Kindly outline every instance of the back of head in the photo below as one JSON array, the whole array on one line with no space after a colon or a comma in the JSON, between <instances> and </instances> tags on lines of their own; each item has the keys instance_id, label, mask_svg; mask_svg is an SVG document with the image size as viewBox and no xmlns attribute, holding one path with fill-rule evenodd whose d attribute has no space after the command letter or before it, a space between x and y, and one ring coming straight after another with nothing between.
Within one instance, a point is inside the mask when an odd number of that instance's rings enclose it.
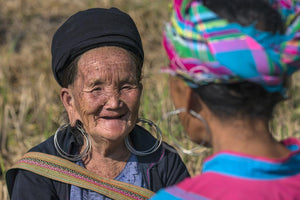
<instances>
[{"instance_id":1,"label":"back of head","mask_svg":"<svg viewBox=\"0 0 300 200\"><path fill-rule=\"evenodd\" d=\"M170 66L173 74L182 77L198 94L211 111L218 117L223 119L240 118L260 118L269 120L277 103L284 99L287 77L289 73L283 69L293 66L297 62L284 63L280 60L281 52L277 50L284 42L288 42L287 38L292 36L284 35L285 29L284 19L277 10L275 10L268 0L200 0L194 1L174 0L174 5L180 5L174 18L171 24L171 28L167 26L164 38L164 45L171 62ZM273 71L269 70L274 66L279 68Z\"/></svg>"},{"instance_id":2,"label":"back of head","mask_svg":"<svg viewBox=\"0 0 300 200\"><path fill-rule=\"evenodd\" d=\"M283 100L283 97L280 93L276 92L271 93L267 91L260 85L249 81L245 81L240 83L226 84L209 84L195 88L195 90L210 109L212 112L223 119L229 119L232 117L246 117L251 119L256 118L263 118L269 120L272 116L274 108L279 101ZM205 6L215 12L219 16L233 23L236 22L244 26L249 26L254 24L257 29L274 33L283 32L284 26L280 15L277 11L273 9L269 3L263 0L233 0L229 1L223 0L206 0L204 3Z\"/></svg>"}]
</instances>

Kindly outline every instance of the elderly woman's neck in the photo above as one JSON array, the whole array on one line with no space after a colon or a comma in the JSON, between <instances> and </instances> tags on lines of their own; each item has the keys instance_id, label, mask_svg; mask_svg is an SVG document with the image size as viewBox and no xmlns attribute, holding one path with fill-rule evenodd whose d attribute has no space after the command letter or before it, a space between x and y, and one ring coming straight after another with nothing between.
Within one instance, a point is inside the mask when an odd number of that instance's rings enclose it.
<instances>
[{"instance_id":1,"label":"elderly woman's neck","mask_svg":"<svg viewBox=\"0 0 300 200\"><path fill-rule=\"evenodd\" d=\"M286 156L290 151L281 144L281 143L276 141L273 137L268 127L268 123L264 120L259 119L253 120L249 120L235 119L223 121L218 119L209 119L209 125L211 129L212 139L211 138L214 153L221 151L233 151L247 154L255 156L260 156L272 158L280 158Z\"/></svg>"},{"instance_id":2,"label":"elderly woman's neck","mask_svg":"<svg viewBox=\"0 0 300 200\"><path fill-rule=\"evenodd\" d=\"M116 160L124 161L124 158L128 158L130 154L129 150L126 148L124 140L114 141L110 141L104 140L100 141L96 141L92 139L92 148L90 153L89 156L90 157L94 159L99 158L108 158Z\"/></svg>"},{"instance_id":3,"label":"elderly woman's neck","mask_svg":"<svg viewBox=\"0 0 300 200\"><path fill-rule=\"evenodd\" d=\"M119 175L126 165L127 162L131 154L130 153L126 147L124 143L124 141L116 142L111 142L105 141L107 142L94 142L92 146L92 149L90 153L83 161L84 164L87 169L99 175L100 176L114 179L115 178Z\"/></svg>"}]
</instances>

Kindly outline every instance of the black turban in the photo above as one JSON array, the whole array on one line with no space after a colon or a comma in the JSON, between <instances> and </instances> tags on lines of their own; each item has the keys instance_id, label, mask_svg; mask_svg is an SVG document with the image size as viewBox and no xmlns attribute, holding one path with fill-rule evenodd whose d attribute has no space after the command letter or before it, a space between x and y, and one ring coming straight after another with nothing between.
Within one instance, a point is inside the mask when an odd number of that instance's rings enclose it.
<instances>
[{"instance_id":1,"label":"black turban","mask_svg":"<svg viewBox=\"0 0 300 200\"><path fill-rule=\"evenodd\" d=\"M78 12L69 18L56 32L53 37L51 49L52 57L52 69L54 76L58 83L62 86L61 79L61 74L64 68L65 68L78 56L91 49L103 46L115 46L123 48L132 52L136 55L143 61L144 55L141 39L135 23L129 15L116 8L104 9L106 8L94 8Z\"/></svg>"}]
</instances>

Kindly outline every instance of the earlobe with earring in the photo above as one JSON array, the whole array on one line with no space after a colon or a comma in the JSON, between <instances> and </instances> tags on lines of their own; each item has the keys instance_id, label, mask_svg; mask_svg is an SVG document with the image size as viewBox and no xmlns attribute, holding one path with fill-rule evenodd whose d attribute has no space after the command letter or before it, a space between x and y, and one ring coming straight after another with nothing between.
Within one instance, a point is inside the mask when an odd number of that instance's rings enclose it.
<instances>
[{"instance_id":1,"label":"earlobe with earring","mask_svg":"<svg viewBox=\"0 0 300 200\"><path fill-rule=\"evenodd\" d=\"M156 124L151 121L147 119L143 119L139 118L137 122L138 124L139 122L148 124L149 126L154 128L156 133L156 141L152 147L148 149L143 151L139 151L133 148L133 147L130 143L128 135L125 138L125 144L128 150L132 153L139 156L144 156L149 155L153 153L158 150L162 143L162 133L160 129Z\"/></svg>"},{"instance_id":2,"label":"earlobe with earring","mask_svg":"<svg viewBox=\"0 0 300 200\"><path fill-rule=\"evenodd\" d=\"M205 153L208 149L204 146L205 142L205 140L201 140L203 141L199 144L196 144L197 146L191 149L188 149L184 147L183 146L174 135L177 133L173 133L171 126L175 126L178 124L171 124L170 122L170 118L176 116L177 116L181 113L187 112L188 113L194 117L200 120L204 125L206 129L206 135L208 135L208 139L211 135L210 129L205 119L198 113L193 110L188 110L184 108L180 108L173 111L171 111L163 115L162 121L167 121L167 129L168 133L171 137L171 139L174 143L175 146L183 153L190 155L201 155ZM189 138L187 134L185 132L184 135ZM179 119L175 122L180 123Z\"/></svg>"},{"instance_id":3,"label":"earlobe with earring","mask_svg":"<svg viewBox=\"0 0 300 200\"><path fill-rule=\"evenodd\" d=\"M82 135L85 140L86 145L82 152L82 153L74 155L68 153L62 149L59 143L59 133L65 129L71 126L69 123L63 125L59 127L56 131L54 135L54 144L55 148L59 154L59 155L68 160L72 161L76 161L80 160L84 158L90 153L91 147L91 141L88 135L84 129L83 128L81 124L76 122L75 127Z\"/></svg>"}]
</instances>

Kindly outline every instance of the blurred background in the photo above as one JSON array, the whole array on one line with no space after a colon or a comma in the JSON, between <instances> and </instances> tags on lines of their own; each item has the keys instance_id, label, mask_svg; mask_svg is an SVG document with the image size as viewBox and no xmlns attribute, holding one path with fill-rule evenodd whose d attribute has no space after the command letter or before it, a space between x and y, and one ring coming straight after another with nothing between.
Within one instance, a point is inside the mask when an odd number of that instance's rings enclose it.
<instances>
[{"instance_id":1,"label":"blurred background","mask_svg":"<svg viewBox=\"0 0 300 200\"><path fill-rule=\"evenodd\" d=\"M160 73L160 68L167 65L167 59L161 45L161 34L163 27L169 16L169 0L46 0L0 0L0 133L0 200L8 200L8 195L4 179L6 170L10 167L29 149L52 135L59 126L64 123L63 114L64 110L59 98L60 88L54 79L51 70L51 57L50 48L52 36L57 28L71 15L78 11L94 7L117 7L131 15L136 23L141 35L145 52L145 61L143 69L143 82L144 88L139 116L160 124L161 116L172 109L172 104L169 97L167 76ZM288 100L279 105L274 119L270 125L276 138L281 139L292 136L300 138L300 94L299 72L293 76ZM204 156L193 156L181 155L192 175L199 173ZM166 134L167 130L163 128L164 140L172 144L170 139ZM186 145L190 145L182 135L178 135ZM175 130L179 125L174 123Z\"/></svg>"}]
</instances>

